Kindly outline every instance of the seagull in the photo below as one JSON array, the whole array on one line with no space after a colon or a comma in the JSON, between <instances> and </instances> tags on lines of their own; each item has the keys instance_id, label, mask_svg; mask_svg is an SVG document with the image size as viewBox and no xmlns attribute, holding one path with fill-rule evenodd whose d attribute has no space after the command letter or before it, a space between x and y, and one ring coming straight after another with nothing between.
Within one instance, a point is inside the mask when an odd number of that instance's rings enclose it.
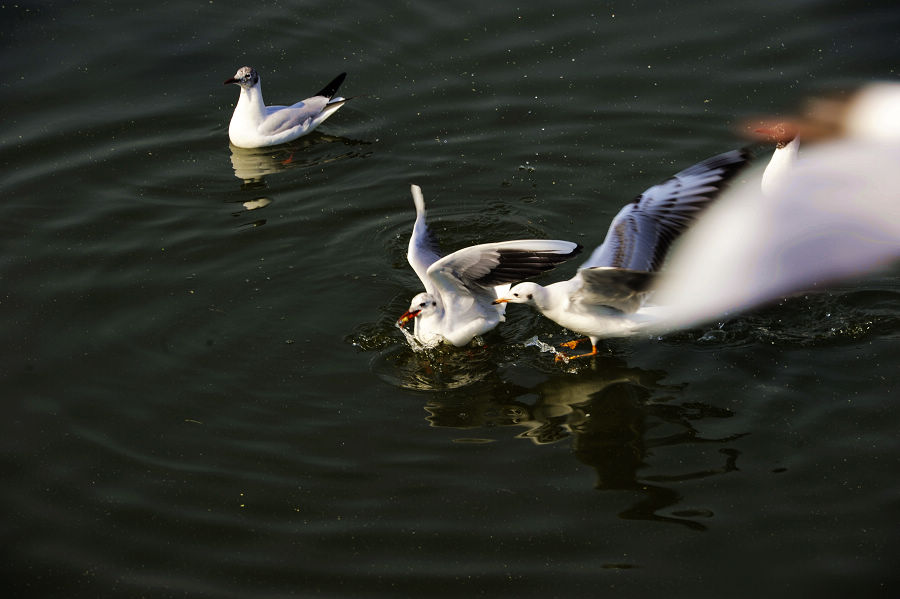
<instances>
[{"instance_id":1,"label":"seagull","mask_svg":"<svg viewBox=\"0 0 900 599\"><path fill-rule=\"evenodd\" d=\"M800 141L796 127L787 122L779 122L772 125L755 129L755 133L763 135L777 144L770 161L762 175L761 184L762 192L767 195L775 194L787 175L797 162Z\"/></svg>"},{"instance_id":2,"label":"seagull","mask_svg":"<svg viewBox=\"0 0 900 599\"><path fill-rule=\"evenodd\" d=\"M900 105L900 82L879 82L867 84L841 101L814 98L805 114L792 122L804 140L804 157L783 174L773 193L762 193L752 171L745 180L732 186L686 233L654 285L654 300L667 307L666 317L652 328L658 333L690 327L748 309L821 284L861 275L900 262Z\"/></svg>"},{"instance_id":3,"label":"seagull","mask_svg":"<svg viewBox=\"0 0 900 599\"><path fill-rule=\"evenodd\" d=\"M581 252L581 245L572 242L556 240L518 240L477 245L461 249L442 257L438 253L434 239L427 227L423 194L419 186L411 185L411 191L416 210L416 217L408 247L407 259L425 287L425 292L417 294L412 300L409 309L396 321L400 327L413 320L413 338L425 348L434 348L444 341L460 348L496 326L504 318L505 306L491 304L500 294L508 291L510 284L552 269Z\"/></svg>"},{"instance_id":4,"label":"seagull","mask_svg":"<svg viewBox=\"0 0 900 599\"><path fill-rule=\"evenodd\" d=\"M544 286L531 282L517 284L494 303L518 303L531 304L547 317L568 329L588 336L592 346L590 353L567 356L557 353L557 360L596 355L599 338L628 336L641 331L660 317L660 306L645 306L656 272L660 268L673 241L694 222L701 211L717 197L723 186L735 176L747 162L749 155L743 150L733 150L712 157L681 171L662 183L649 188L620 210L611 223L605 239L571 279ZM564 344L569 349L576 347L578 340Z\"/></svg>"},{"instance_id":5,"label":"seagull","mask_svg":"<svg viewBox=\"0 0 900 599\"><path fill-rule=\"evenodd\" d=\"M253 67L245 66L239 69L232 78L226 80L224 84L238 84L241 88L240 96L229 125L229 137L232 145L243 148L255 148L275 145L289 142L312 131L342 106L348 99L335 96L347 73L341 73L320 91L307 99L290 106L265 106L261 89L260 77Z\"/></svg>"}]
</instances>

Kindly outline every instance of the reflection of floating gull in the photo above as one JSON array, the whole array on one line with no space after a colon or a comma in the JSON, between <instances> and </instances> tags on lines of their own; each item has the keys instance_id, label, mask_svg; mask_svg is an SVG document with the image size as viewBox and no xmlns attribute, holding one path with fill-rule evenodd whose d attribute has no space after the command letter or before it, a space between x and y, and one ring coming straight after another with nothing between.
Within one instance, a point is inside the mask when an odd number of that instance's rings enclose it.
<instances>
[{"instance_id":1,"label":"reflection of floating gull","mask_svg":"<svg viewBox=\"0 0 900 599\"><path fill-rule=\"evenodd\" d=\"M613 220L603 244L599 246L572 279L543 287L531 282L518 284L497 302L527 303L533 305L546 316L564 327L589 336L592 346L591 355L597 354L596 342L603 337L627 336L645 327L657 317L657 310L643 306L654 272L660 267L673 240L694 221L698 213L716 197L721 189L747 162L746 152L734 150L707 159L678 173L666 181L648 189L634 201L621 209Z\"/></svg>"},{"instance_id":2,"label":"reflection of floating gull","mask_svg":"<svg viewBox=\"0 0 900 599\"><path fill-rule=\"evenodd\" d=\"M654 300L666 306L668 312L661 331L689 326L721 316L723 312L742 310L833 279L858 275L900 257L900 84L879 84L866 87L847 104L835 105L825 114L820 109L812 117L795 124L804 140L835 133L839 137L814 146L805 146L803 158L782 174L772 194L761 194L757 177L728 191L685 236L658 284Z\"/></svg>"},{"instance_id":3,"label":"reflection of floating gull","mask_svg":"<svg viewBox=\"0 0 900 599\"><path fill-rule=\"evenodd\" d=\"M503 318L504 306L491 305L498 296L497 288L506 291L509 284L549 270L574 256L581 248L576 243L554 240L520 240L477 245L462 249L443 257L437 253L436 245L426 225L424 201L420 188L414 184L411 188L417 214L408 249L408 261L422 282L426 291L415 296L408 311L398 320L400 326L413 319L415 339L424 346L432 348L444 340L456 346L466 345L475 337L493 329Z\"/></svg>"},{"instance_id":4,"label":"reflection of floating gull","mask_svg":"<svg viewBox=\"0 0 900 599\"><path fill-rule=\"evenodd\" d=\"M225 81L225 84L235 83L241 87L240 97L229 125L229 138L235 146L246 148L264 147L289 142L312 131L346 102L344 98L334 96L347 74L342 73L316 94L291 106L265 106L262 94L260 79L257 73L253 68L245 66L239 69L233 77Z\"/></svg>"},{"instance_id":5,"label":"reflection of floating gull","mask_svg":"<svg viewBox=\"0 0 900 599\"><path fill-rule=\"evenodd\" d=\"M241 148L230 144L232 165L236 177L247 183L261 182L265 176L293 168L307 168L346 158L360 155L359 150L347 150L337 154L329 153L325 156L317 152L310 156L303 154L311 148L328 145L334 142L340 142L345 146L367 145L366 142L316 133L277 148Z\"/></svg>"},{"instance_id":6,"label":"reflection of floating gull","mask_svg":"<svg viewBox=\"0 0 900 599\"><path fill-rule=\"evenodd\" d=\"M246 210L250 211L253 210L263 208L271 204L271 200L265 197L261 197L254 200L248 201L243 202L242 204Z\"/></svg>"}]
</instances>

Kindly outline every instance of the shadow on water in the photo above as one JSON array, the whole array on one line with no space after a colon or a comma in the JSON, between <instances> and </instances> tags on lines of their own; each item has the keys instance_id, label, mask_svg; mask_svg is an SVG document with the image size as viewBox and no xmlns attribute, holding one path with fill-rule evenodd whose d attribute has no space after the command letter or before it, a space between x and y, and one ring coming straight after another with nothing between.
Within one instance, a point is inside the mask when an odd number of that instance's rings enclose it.
<instances>
[{"instance_id":1,"label":"shadow on water","mask_svg":"<svg viewBox=\"0 0 900 599\"><path fill-rule=\"evenodd\" d=\"M494 432L499 428L523 429L513 436L543 446L569 440L576 458L595 470L597 491L631 491L641 496L634 504L618 513L621 518L679 524L700 532L707 527L697 519L713 517L711 509L671 510L684 499L674 486L681 482L724 474L736 470L737 450L724 446L744 434L709 439L700 432L699 424L702 420L731 418L731 411L700 402L675 403L686 386L662 384L666 372L630 367L618 357L597 357L589 367L580 367L576 375L558 368L544 373L532 369L523 377L523 366L498 365L497 356L486 346L457 351L445 350L439 354L394 349L382 354L376 369L384 380L411 389L436 391L424 406L430 426ZM654 450L700 444L718 444L722 462L698 469L642 476L641 472L649 468L667 468L653 463ZM540 378L538 383L516 383L512 379L528 379ZM475 438L460 441L476 442Z\"/></svg>"},{"instance_id":2,"label":"shadow on water","mask_svg":"<svg viewBox=\"0 0 900 599\"><path fill-rule=\"evenodd\" d=\"M553 375L533 387L520 387L497 381L505 389L473 394L447 394L429 401L425 406L430 424L437 427L476 428L516 427L526 429L515 436L540 445L551 444L570 439L575 457L596 471L595 489L602 491L634 491L643 497L618 515L622 518L680 524L694 530L705 530L706 526L695 519L714 515L708 510L688 510L661 515L682 501L682 496L670 484L736 471L737 451L724 447L719 450L723 463L704 469L642 477L640 471L652 465L653 449L680 445L728 443L744 435L733 435L722 438L706 438L699 432L696 423L705 418L731 418L732 412L701 403L674 404L672 393L679 394L683 387L660 384L666 373L630 367L616 357L603 357L596 360L597 368L574 377L567 374Z\"/></svg>"},{"instance_id":3,"label":"shadow on water","mask_svg":"<svg viewBox=\"0 0 900 599\"><path fill-rule=\"evenodd\" d=\"M519 429L513 437L542 446L568 441L576 458L596 471L595 488L600 491L631 491L640 498L618 514L620 518L679 524L693 530L706 530L702 519L714 517L711 509L672 509L683 501L678 484L736 471L739 451L727 445L747 434L741 433L709 438L702 433L704 422L733 417L732 411L685 397L685 385L662 384L667 372L630 367L622 359L608 355L556 365L548 354L553 348L535 339L512 344L491 332L485 341L468 347L415 351L406 343L399 343L394 327L387 318L362 328L348 340L364 351L377 351L370 366L377 376L396 387L431 392L424 406L430 426L482 432L460 442L489 442L501 428ZM668 335L658 340L665 345L723 348L753 345L775 345L791 347L824 347L856 341L876 334L894 336L898 325L891 306L898 296L894 288L799 295L720 324ZM691 451L701 461L713 454L716 464L670 465L665 450L713 444L717 451Z\"/></svg>"}]
</instances>

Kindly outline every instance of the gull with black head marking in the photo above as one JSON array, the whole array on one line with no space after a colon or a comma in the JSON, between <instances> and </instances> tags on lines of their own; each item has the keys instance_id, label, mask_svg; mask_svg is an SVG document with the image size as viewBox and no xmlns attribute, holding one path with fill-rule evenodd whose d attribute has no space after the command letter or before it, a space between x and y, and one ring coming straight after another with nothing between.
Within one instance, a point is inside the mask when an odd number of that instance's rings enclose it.
<instances>
[{"instance_id":1,"label":"gull with black head marking","mask_svg":"<svg viewBox=\"0 0 900 599\"><path fill-rule=\"evenodd\" d=\"M225 85L236 84L241 88L240 96L229 125L229 137L232 144L242 148L254 148L270 146L289 142L311 132L341 107L348 100L336 95L338 89L346 77L346 73L341 73L320 91L308 98L289 106L266 106L262 95L260 78L256 70L248 66L239 68L234 77L224 81Z\"/></svg>"},{"instance_id":2,"label":"gull with black head marking","mask_svg":"<svg viewBox=\"0 0 900 599\"><path fill-rule=\"evenodd\" d=\"M518 240L477 245L461 249L442 257L437 250L434 239L426 225L424 199L420 187L412 184L411 189L416 209L416 218L408 247L408 261L425 287L425 291L414 297L409 308L398 320L399 327L413 320L413 337L424 347L435 347L443 342L459 347L466 345L476 337L489 331L504 319L505 306L491 303L508 290L511 283L520 281L552 269L580 252L581 246L572 242L556 240Z\"/></svg>"},{"instance_id":3,"label":"gull with black head marking","mask_svg":"<svg viewBox=\"0 0 900 599\"><path fill-rule=\"evenodd\" d=\"M494 304L513 303L531 304L547 317L568 329L588 336L592 346L590 353L573 356L556 355L558 359L596 355L599 338L628 336L639 332L659 319L661 315L658 307L645 305L651 290L654 274L661 266L672 243L718 195L724 185L736 175L748 160L748 154L742 150L734 150L711 157L680 172L664 182L648 189L619 211L613 220L604 241L571 279L545 286L530 282L520 283L496 300ZM575 348L575 341L564 345Z\"/></svg>"}]
</instances>

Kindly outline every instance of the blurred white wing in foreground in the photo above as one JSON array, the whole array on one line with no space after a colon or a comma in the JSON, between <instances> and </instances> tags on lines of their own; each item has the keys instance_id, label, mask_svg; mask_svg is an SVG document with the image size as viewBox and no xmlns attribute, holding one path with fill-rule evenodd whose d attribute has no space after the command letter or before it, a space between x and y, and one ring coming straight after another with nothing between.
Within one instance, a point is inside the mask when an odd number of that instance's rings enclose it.
<instances>
[{"instance_id":1,"label":"blurred white wing in foreground","mask_svg":"<svg viewBox=\"0 0 900 599\"><path fill-rule=\"evenodd\" d=\"M694 325L836 279L856 276L891 263L900 257L900 126L900 85L880 84L865 88L842 114L845 137L805 148L803 157L785 177L774 194L765 196L760 190L760 170L750 171L744 181L728 190L685 235L656 284L652 303L665 307L667 315L657 327L660 332Z\"/></svg>"}]
</instances>

